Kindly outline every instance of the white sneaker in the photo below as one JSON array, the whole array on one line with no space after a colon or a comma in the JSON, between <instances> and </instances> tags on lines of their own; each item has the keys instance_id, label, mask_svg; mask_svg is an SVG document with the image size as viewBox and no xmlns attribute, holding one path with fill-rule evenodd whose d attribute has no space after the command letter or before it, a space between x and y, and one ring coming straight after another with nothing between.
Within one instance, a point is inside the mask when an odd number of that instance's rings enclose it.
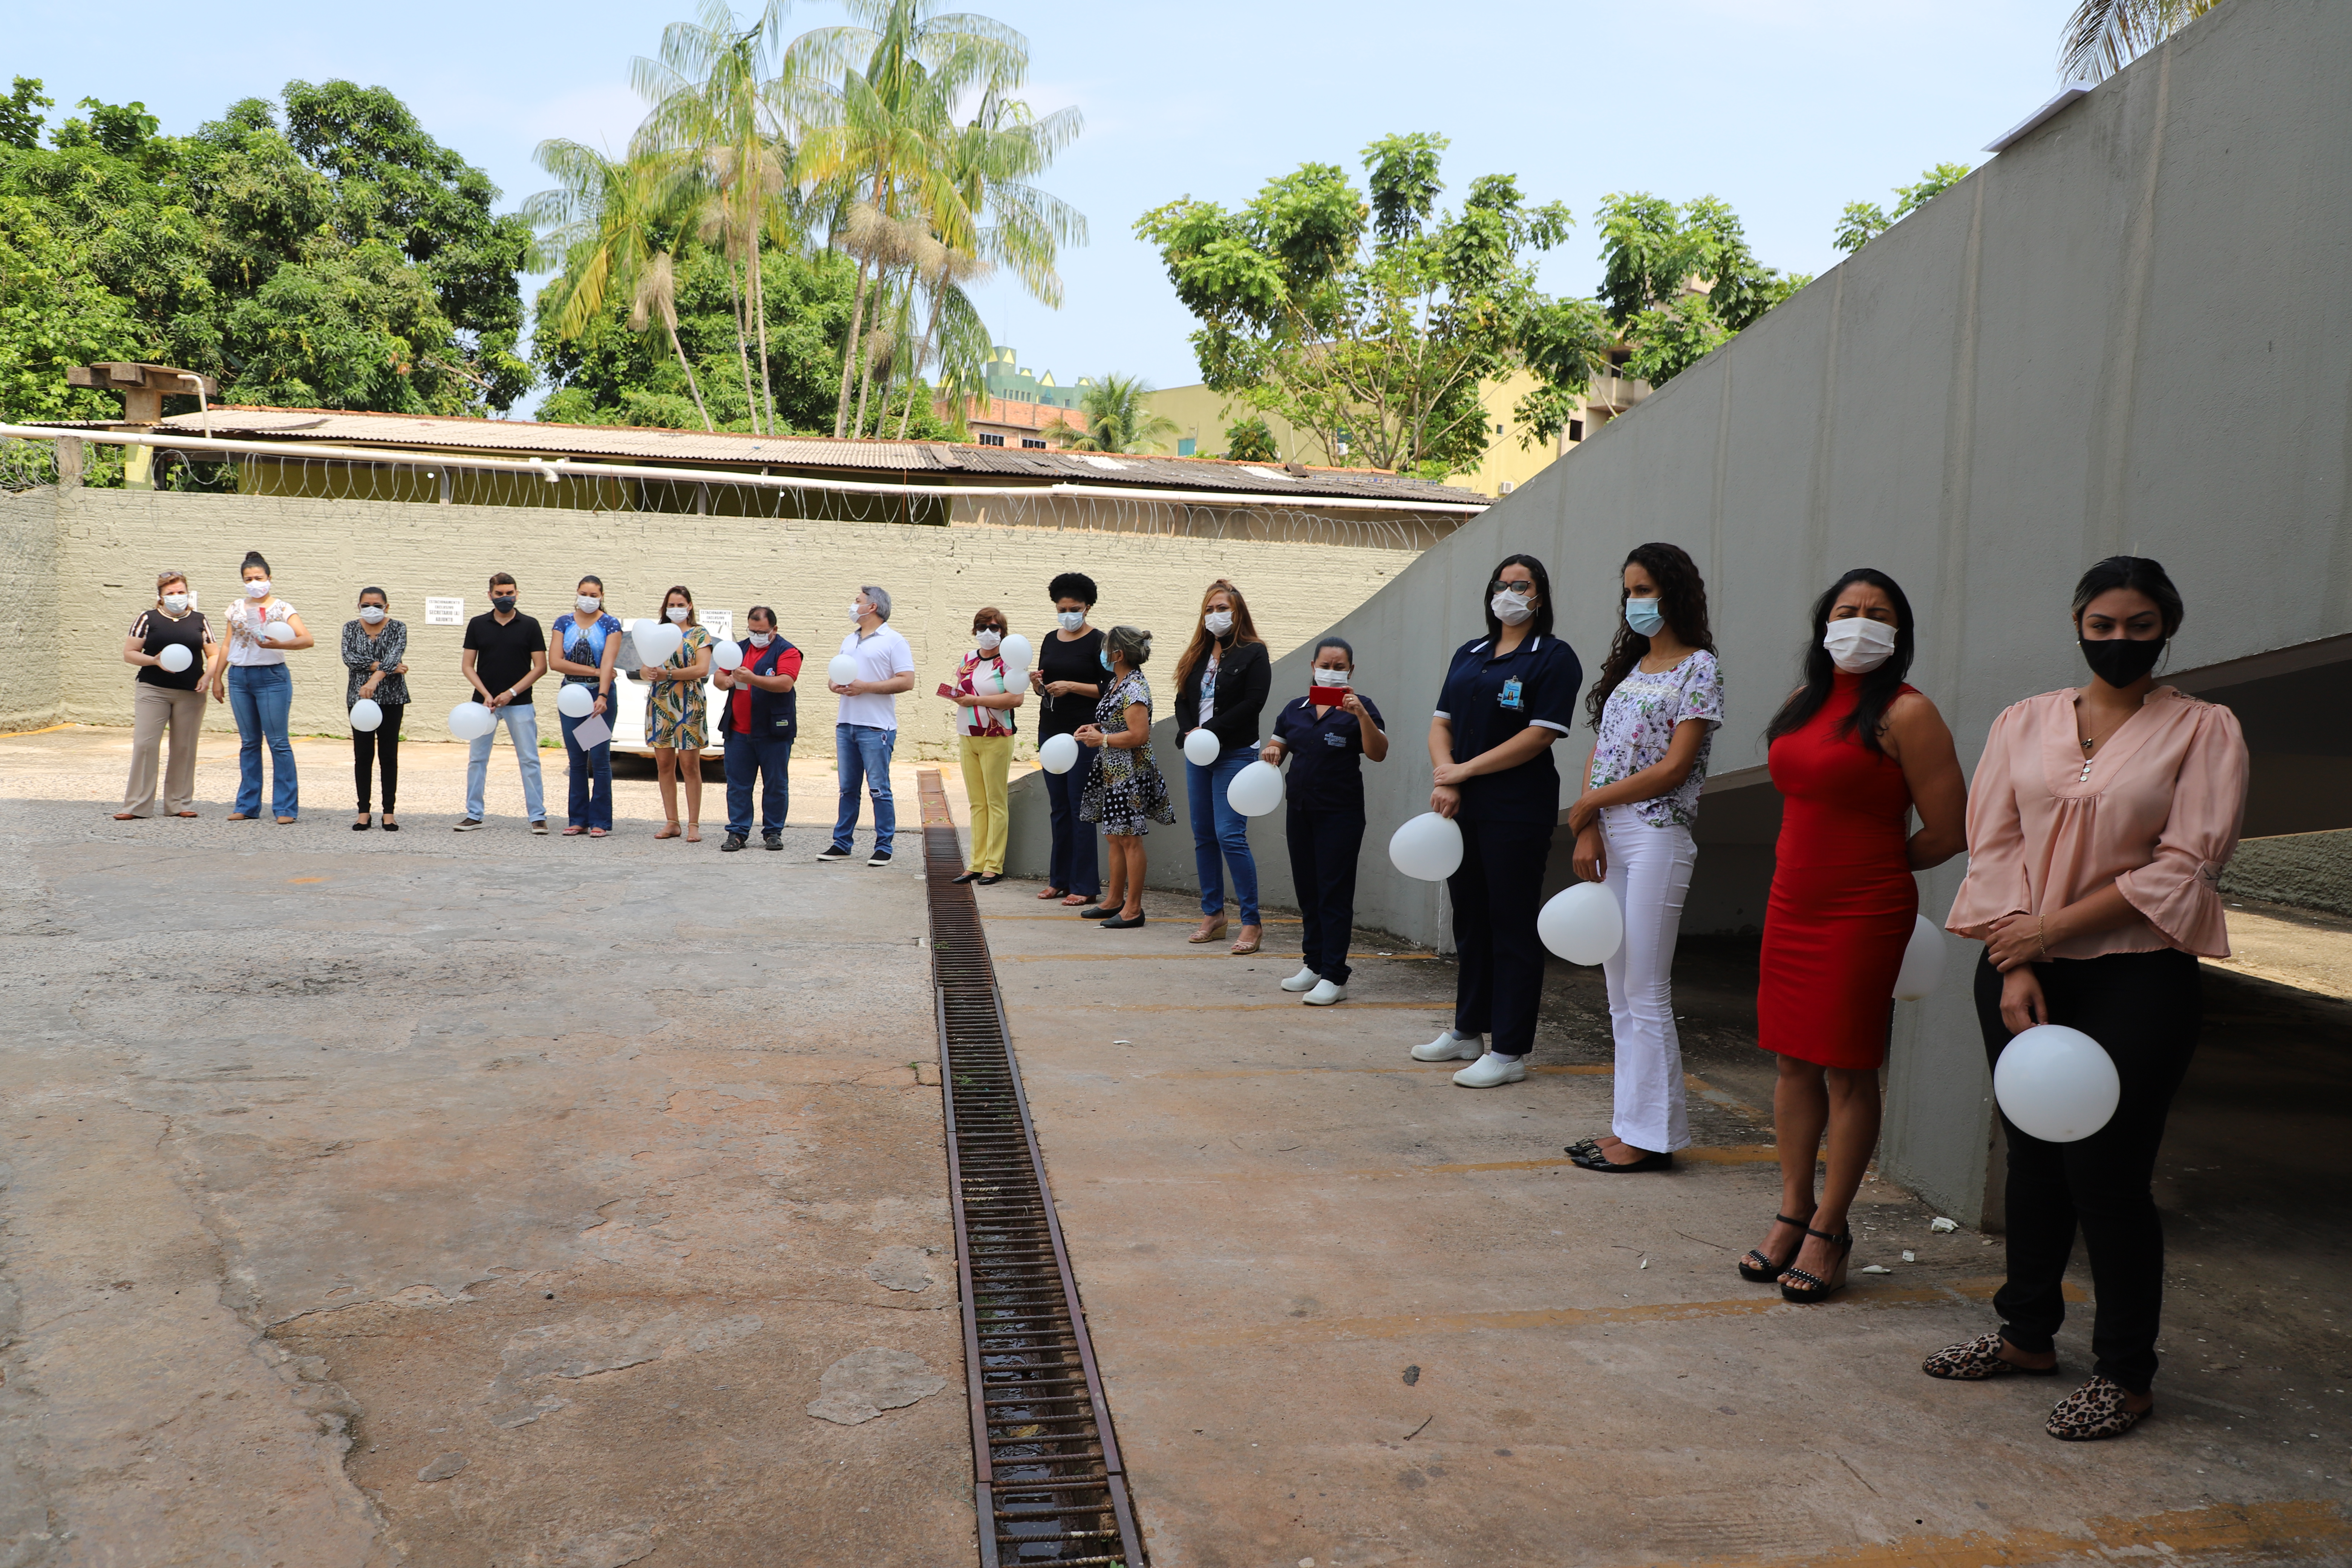
<instances>
[{"instance_id":1,"label":"white sneaker","mask_svg":"<svg viewBox=\"0 0 2352 1568\"><path fill-rule=\"evenodd\" d=\"M1297 973L1280 982L1280 988L1286 992L1296 993L1307 992L1316 987L1319 981L1319 975L1310 967L1303 967Z\"/></svg>"},{"instance_id":2,"label":"white sneaker","mask_svg":"<svg viewBox=\"0 0 2352 1568\"><path fill-rule=\"evenodd\" d=\"M1432 1041L1412 1048L1411 1054L1412 1059L1424 1062L1442 1062L1458 1059L1476 1060L1482 1053L1481 1036L1461 1037L1448 1029Z\"/></svg>"},{"instance_id":3,"label":"white sneaker","mask_svg":"<svg viewBox=\"0 0 2352 1568\"><path fill-rule=\"evenodd\" d=\"M1471 1066L1454 1073L1453 1081L1458 1086L1476 1089L1496 1087L1524 1081L1527 1072L1523 1058L1488 1051Z\"/></svg>"},{"instance_id":4,"label":"white sneaker","mask_svg":"<svg viewBox=\"0 0 2352 1568\"><path fill-rule=\"evenodd\" d=\"M1315 986L1302 1000L1307 1005L1327 1006L1344 1000L1347 994L1345 986L1326 979L1318 981Z\"/></svg>"}]
</instances>

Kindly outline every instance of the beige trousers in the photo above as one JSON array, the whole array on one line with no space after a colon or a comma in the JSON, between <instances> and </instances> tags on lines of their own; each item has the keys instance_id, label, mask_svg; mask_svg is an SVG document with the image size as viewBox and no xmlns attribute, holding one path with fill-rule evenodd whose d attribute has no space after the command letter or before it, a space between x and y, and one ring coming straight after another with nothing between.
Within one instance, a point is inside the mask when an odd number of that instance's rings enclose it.
<instances>
[{"instance_id":1,"label":"beige trousers","mask_svg":"<svg viewBox=\"0 0 2352 1568\"><path fill-rule=\"evenodd\" d=\"M197 744L206 698L203 689L181 690L145 682L135 682L132 755L122 810L142 818L153 815L158 768L167 725L169 730L169 760L164 771L163 808L168 815L192 809Z\"/></svg>"}]
</instances>

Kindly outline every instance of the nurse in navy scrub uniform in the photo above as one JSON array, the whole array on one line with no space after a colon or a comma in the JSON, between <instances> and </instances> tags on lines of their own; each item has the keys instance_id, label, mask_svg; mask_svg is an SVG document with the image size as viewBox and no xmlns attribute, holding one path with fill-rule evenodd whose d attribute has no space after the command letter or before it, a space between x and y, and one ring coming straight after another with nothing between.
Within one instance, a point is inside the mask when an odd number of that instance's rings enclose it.
<instances>
[{"instance_id":1,"label":"nurse in navy scrub uniform","mask_svg":"<svg viewBox=\"0 0 2352 1568\"><path fill-rule=\"evenodd\" d=\"M1541 995L1546 957L1536 926L1550 843L1559 811L1559 782L1550 751L1573 728L1582 669L1572 649L1554 636L1548 573L1535 557L1515 553L1497 565L1487 586L1486 633L1454 653L1427 737L1434 777L1430 807L1459 824L1465 858L1448 882L1458 958L1455 1017L1450 1029L1411 1052L1420 1061L1471 1060L1453 1077L1461 1087L1489 1088L1524 1080Z\"/></svg>"},{"instance_id":2,"label":"nurse in navy scrub uniform","mask_svg":"<svg viewBox=\"0 0 2352 1568\"><path fill-rule=\"evenodd\" d=\"M1352 688L1354 670L1351 646L1339 637L1325 637L1315 650L1308 693L1278 711L1274 738L1260 752L1261 760L1277 765L1291 758L1286 791L1286 837L1296 895L1303 916L1303 969L1280 984L1309 1005L1328 1005L1345 999L1358 860L1366 823L1360 760L1382 761L1390 747L1379 710Z\"/></svg>"}]
</instances>

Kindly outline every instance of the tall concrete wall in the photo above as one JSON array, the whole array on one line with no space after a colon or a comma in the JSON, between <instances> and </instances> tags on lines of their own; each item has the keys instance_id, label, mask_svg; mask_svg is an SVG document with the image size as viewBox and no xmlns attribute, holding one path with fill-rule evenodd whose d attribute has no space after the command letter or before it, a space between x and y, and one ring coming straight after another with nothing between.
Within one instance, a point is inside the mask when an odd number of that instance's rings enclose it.
<instances>
[{"instance_id":1,"label":"tall concrete wall","mask_svg":"<svg viewBox=\"0 0 2352 1568\"><path fill-rule=\"evenodd\" d=\"M1264 590L1258 621L1278 648L1286 649L1403 570L1412 553L1391 549L986 526L743 521L499 508L72 489L0 499L0 714L43 721L130 722L132 672L120 660L121 637L152 597L157 570L185 570L211 616L232 602L244 551L257 547L271 562L274 581L322 645L293 655L295 732L342 733L344 678L335 644L363 585L382 586L410 631L411 737L443 738L442 714L470 694L458 672L463 628L425 625L425 595L463 595L468 616L487 610L487 576L504 569L521 581L524 608L545 623L569 608L579 574L600 574L615 614L650 617L670 584L684 582L708 608L772 605L793 642L828 658L847 630L846 605L864 582L886 586L918 662L918 687L898 704L903 733L919 756L945 756L953 746L950 707L929 694L968 647L971 612L992 603L1034 641L1053 626L1045 584L1064 569L1088 573L1104 596L1097 616L1176 635L1190 626L1207 584L1222 575ZM829 756L832 699L820 692L803 701L804 751ZM233 728L226 710L214 709L207 722ZM59 612L72 635L55 637Z\"/></svg>"},{"instance_id":2,"label":"tall concrete wall","mask_svg":"<svg viewBox=\"0 0 2352 1568\"><path fill-rule=\"evenodd\" d=\"M1843 569L1871 564L1903 582L1921 620L1915 682L1939 704L1972 768L1992 718L2011 700L2084 679L2066 612L2070 584L2089 562L2124 550L2164 560L2189 602L2173 668L2216 666L2352 632L2352 295L2340 282L2352 233L2352 7L2336 0L2240 0L2198 22L1901 224L1435 549L1335 626L1359 648L1360 686L1391 715L1399 748L1369 776L1360 919L1428 942L1441 938L1439 889L1395 875L1381 847L1395 824L1425 808L1430 772L1421 737L1451 647L1480 634L1483 587L1498 559L1526 550L1549 564L1561 630L1592 670L1617 621L1618 568L1628 547L1653 538L1681 543L1706 570L1728 691L1687 930L1759 925L1778 805L1761 773L1763 724L1795 679L1809 601ZM1989 1084L1956 942L1952 980L1926 1003L1898 1006L1884 1163L1956 1213L1978 1213L1990 1144ZM1922 878L1922 909L1941 915L1962 874L1958 862ZM1277 825L1255 839L1276 897L1286 889ZM1276 663L1276 695L1299 694L1309 658L1301 650ZM1565 775L1591 748L1582 731L1557 749ZM1186 881L1190 854L1161 854L1154 872ZM1565 880L1565 837L1554 849L1554 881ZM1032 820L1015 837L1024 847L1044 838Z\"/></svg>"}]
</instances>

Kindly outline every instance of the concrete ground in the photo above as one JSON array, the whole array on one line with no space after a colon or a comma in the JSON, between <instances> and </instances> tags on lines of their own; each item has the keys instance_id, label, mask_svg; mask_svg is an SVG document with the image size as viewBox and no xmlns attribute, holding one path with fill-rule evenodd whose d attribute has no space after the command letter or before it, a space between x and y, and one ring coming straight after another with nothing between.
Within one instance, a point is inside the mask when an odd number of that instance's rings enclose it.
<instances>
[{"instance_id":1,"label":"concrete ground","mask_svg":"<svg viewBox=\"0 0 2352 1568\"><path fill-rule=\"evenodd\" d=\"M10 1564L772 1564L789 1560L959 1565L973 1560L971 1466L937 1088L919 854L885 871L814 863L824 835L795 826L780 856L655 841L651 783L623 783L621 834L604 843L525 834L510 758L494 757L494 831L452 836L461 749L408 746L406 832L348 832L348 746L303 742L306 813L298 826L225 821L234 742L205 740L198 819L113 823L128 737L120 731L67 731L0 740L1 1121L6 1132L0 1562ZM884 1392L859 1352L916 1357Z\"/></svg>"},{"instance_id":2,"label":"concrete ground","mask_svg":"<svg viewBox=\"0 0 2352 1568\"><path fill-rule=\"evenodd\" d=\"M2240 974L2214 966L2207 1038L2174 1121L2158 1185L2174 1248L2158 1415L2119 1443L2062 1446L2041 1431L2049 1405L2089 1374L2087 1301L2061 1339L2065 1378L1962 1386L1922 1376L1923 1355L1991 1327L1999 1244L1967 1228L1938 1234L1919 1201L1874 1179L1858 1207L1856 1266L1880 1266L1830 1306L1797 1308L1733 1272L1775 1209L1767 1058L1752 1047L1755 944L1692 941L1675 967L1698 1141L1673 1173L1615 1180L1569 1166L1560 1145L1608 1127L1610 1049L1599 973L1555 965L1533 1076L1520 1087L1470 1092L1405 1056L1449 1019L1451 965L1364 931L1348 1003L1309 1010L1275 987L1298 966L1297 924L1271 923L1266 952L1243 961L1187 945L1188 900L1155 894L1142 931L1111 934L1061 916L1013 882L982 895L1019 1053L1154 1563L1160 1568L1432 1563L2002 1564L2149 1559L2243 1563L2351 1562L2352 1350L2342 1337L2352 1226L2336 1193L2352 1164L2342 1132L2352 1103L2352 1005L2257 975L2343 963L2352 934L2275 910L2247 921Z\"/></svg>"}]
</instances>

